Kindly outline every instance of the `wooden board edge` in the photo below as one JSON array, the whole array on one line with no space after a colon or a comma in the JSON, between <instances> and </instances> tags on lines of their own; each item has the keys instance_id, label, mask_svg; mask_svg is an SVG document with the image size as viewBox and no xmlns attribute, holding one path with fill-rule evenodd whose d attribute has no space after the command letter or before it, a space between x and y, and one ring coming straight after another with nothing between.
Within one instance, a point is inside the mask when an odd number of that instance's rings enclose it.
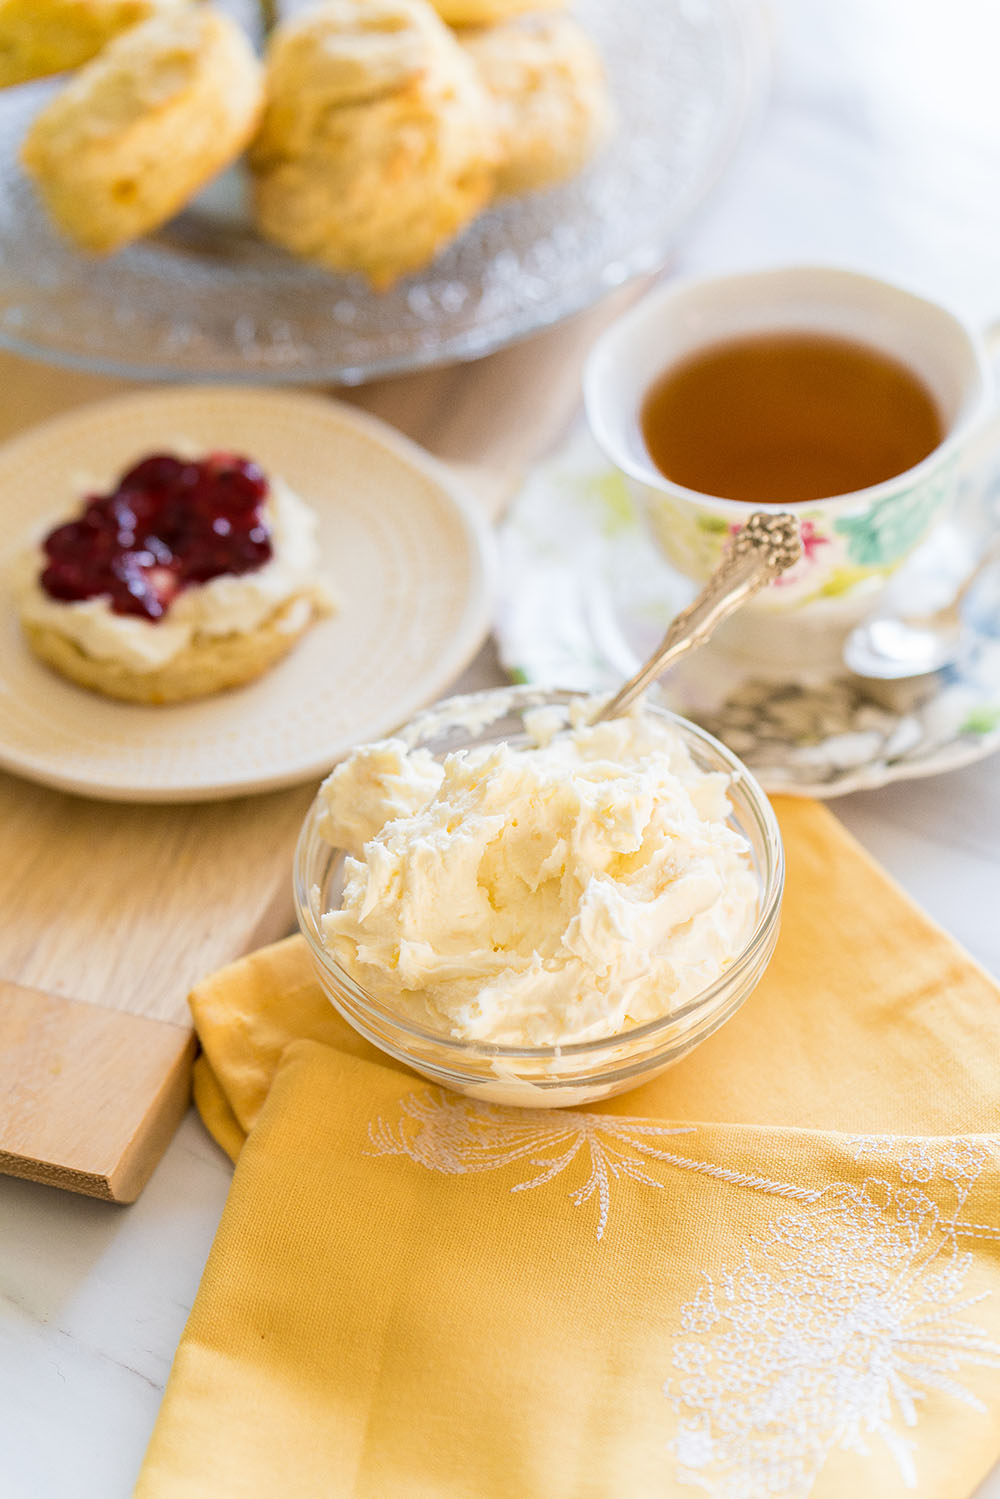
<instances>
[{"instance_id":1,"label":"wooden board edge","mask_svg":"<svg viewBox=\"0 0 1000 1499\"><path fill-rule=\"evenodd\" d=\"M186 1046L181 1050L119 1162L106 1179L111 1200L124 1204L134 1201L139 1195L166 1149L187 1109L191 1099L193 1063L197 1049L197 1037L192 1029L188 1035Z\"/></svg>"},{"instance_id":2,"label":"wooden board edge","mask_svg":"<svg viewBox=\"0 0 1000 1499\"><path fill-rule=\"evenodd\" d=\"M0 1174L13 1176L123 1205L136 1200L154 1170L182 1119L191 1100L191 1071L197 1047L194 1031L188 1034L187 1044L170 1070L149 1109L115 1166L109 1172L91 1172L0 1149Z\"/></svg>"},{"instance_id":3,"label":"wooden board edge","mask_svg":"<svg viewBox=\"0 0 1000 1499\"><path fill-rule=\"evenodd\" d=\"M81 1000L69 1000L0 980L0 1172L109 1201L127 1203L136 1199L162 1155L189 1102L196 1040L192 1027L131 1014Z\"/></svg>"}]
</instances>

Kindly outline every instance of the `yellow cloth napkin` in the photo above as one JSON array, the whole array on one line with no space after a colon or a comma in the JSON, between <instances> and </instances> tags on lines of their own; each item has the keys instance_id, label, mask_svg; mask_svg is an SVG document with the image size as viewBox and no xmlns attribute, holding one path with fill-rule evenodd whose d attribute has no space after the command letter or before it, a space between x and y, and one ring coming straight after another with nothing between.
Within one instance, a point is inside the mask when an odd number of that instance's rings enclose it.
<instances>
[{"instance_id":1,"label":"yellow cloth napkin","mask_svg":"<svg viewBox=\"0 0 1000 1499\"><path fill-rule=\"evenodd\" d=\"M137 1490L144 1499L659 1499L699 1491L719 1499L857 1499L858 1495L966 1496L1000 1454L1000 1153L998 1147L1000 992L883 874L823 807L801 800L778 804L789 864L782 937L767 976L736 1018L654 1083L584 1113L490 1108L431 1087L360 1040L323 1000L298 937L235 964L201 986L191 999L202 1044L195 1094L207 1126L238 1161L229 1200L175 1364Z\"/></svg>"}]
</instances>

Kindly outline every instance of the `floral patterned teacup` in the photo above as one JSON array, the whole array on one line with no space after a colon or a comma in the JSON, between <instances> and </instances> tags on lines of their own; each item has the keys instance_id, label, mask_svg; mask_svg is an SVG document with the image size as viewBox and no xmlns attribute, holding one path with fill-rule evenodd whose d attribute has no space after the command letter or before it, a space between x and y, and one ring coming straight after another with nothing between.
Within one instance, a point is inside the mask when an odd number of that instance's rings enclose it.
<instances>
[{"instance_id":1,"label":"floral patterned teacup","mask_svg":"<svg viewBox=\"0 0 1000 1499\"><path fill-rule=\"evenodd\" d=\"M671 482L654 466L640 431L640 412L645 393L663 370L696 350L749 334L782 331L825 333L866 343L900 360L922 379L937 401L945 436L930 455L903 473L865 489L796 505L805 552L800 563L730 620L716 638L725 651L780 667L826 663L839 654L845 633L875 605L888 580L943 516L955 492L958 459L991 404L992 374L982 339L949 310L898 287L848 270L820 267L797 267L669 283L640 302L606 331L589 356L584 381L587 416L594 436L606 455L624 474L643 505L658 544L677 571L700 583L717 564L725 538L756 510L785 507L744 503L700 493Z\"/></svg>"}]
</instances>

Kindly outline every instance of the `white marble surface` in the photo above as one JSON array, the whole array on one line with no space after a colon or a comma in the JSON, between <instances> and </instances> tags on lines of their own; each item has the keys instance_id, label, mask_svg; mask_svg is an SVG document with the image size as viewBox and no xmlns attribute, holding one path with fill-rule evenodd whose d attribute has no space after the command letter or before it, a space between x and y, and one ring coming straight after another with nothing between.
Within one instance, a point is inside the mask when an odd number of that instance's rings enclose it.
<instances>
[{"instance_id":1,"label":"white marble surface","mask_svg":"<svg viewBox=\"0 0 1000 1499\"><path fill-rule=\"evenodd\" d=\"M701 272L799 260L837 261L906 280L985 322L1000 316L1000 124L995 77L1000 45L1000 7L988 0L771 0L776 59L772 101L760 129L686 238L675 261L679 269ZM190 1115L137 1205L122 1210L27 1183L0 1178L0 1493L6 1499L123 1499L131 1492L173 1355L225 1199L229 1164ZM836 806L850 828L912 894L987 967L1000 976L1000 926L992 914L1000 878L1000 761L999 757L965 770L848 798ZM981 1486L978 1499L1000 1499L1000 1469ZM488 651L477 665L477 680L495 679L495 665Z\"/></svg>"}]
</instances>

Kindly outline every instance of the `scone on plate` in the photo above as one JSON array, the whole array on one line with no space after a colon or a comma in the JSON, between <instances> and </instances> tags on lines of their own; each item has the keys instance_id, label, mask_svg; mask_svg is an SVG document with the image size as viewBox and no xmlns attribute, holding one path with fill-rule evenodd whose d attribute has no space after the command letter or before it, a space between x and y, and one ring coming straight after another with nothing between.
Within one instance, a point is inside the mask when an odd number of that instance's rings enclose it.
<instances>
[{"instance_id":1,"label":"scone on plate","mask_svg":"<svg viewBox=\"0 0 1000 1499\"><path fill-rule=\"evenodd\" d=\"M230 453L213 453L200 460L169 454L150 455L128 470L110 493L87 497L77 515L57 525L23 560L15 585L22 627L29 645L43 661L77 684L117 699L157 705L205 696L253 680L286 654L318 615L329 611L330 603L320 577L314 513L281 479L266 476L253 461Z\"/></svg>"},{"instance_id":2,"label":"scone on plate","mask_svg":"<svg viewBox=\"0 0 1000 1499\"><path fill-rule=\"evenodd\" d=\"M494 25L527 12L542 12L564 9L567 0L430 0L442 19L451 26L456 27Z\"/></svg>"},{"instance_id":3,"label":"scone on plate","mask_svg":"<svg viewBox=\"0 0 1000 1499\"><path fill-rule=\"evenodd\" d=\"M607 137L611 122L611 110L602 61L591 39L570 16L554 13L524 15L493 26L463 30L459 35L462 46L474 64L494 104L500 136L501 160L497 176L497 193L512 195L547 187L572 177L585 165Z\"/></svg>"},{"instance_id":4,"label":"scone on plate","mask_svg":"<svg viewBox=\"0 0 1000 1499\"><path fill-rule=\"evenodd\" d=\"M487 203L493 194L497 144L492 107L468 57L425 0L330 0L276 29L267 58L267 100L261 128L251 150L258 226L269 239L336 272L362 272L378 289L427 264Z\"/></svg>"},{"instance_id":5,"label":"scone on plate","mask_svg":"<svg viewBox=\"0 0 1000 1499\"><path fill-rule=\"evenodd\" d=\"M206 183L242 151L256 127L262 103L262 70L240 26L205 5L160 15L125 32L82 69L36 117L22 145L22 160L56 226L85 250L111 252L169 219Z\"/></svg>"},{"instance_id":6,"label":"scone on plate","mask_svg":"<svg viewBox=\"0 0 1000 1499\"><path fill-rule=\"evenodd\" d=\"M152 16L178 10L192 0L0 0L0 88L79 67L97 55L115 36Z\"/></svg>"}]
</instances>

